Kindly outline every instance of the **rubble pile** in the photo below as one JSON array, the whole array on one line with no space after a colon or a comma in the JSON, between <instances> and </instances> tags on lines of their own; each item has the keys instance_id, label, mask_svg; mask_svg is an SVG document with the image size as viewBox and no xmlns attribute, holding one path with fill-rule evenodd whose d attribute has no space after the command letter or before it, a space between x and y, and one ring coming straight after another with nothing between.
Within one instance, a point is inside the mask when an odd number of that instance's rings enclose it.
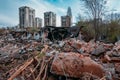
<instances>
[{"instance_id":1,"label":"rubble pile","mask_svg":"<svg viewBox=\"0 0 120 80\"><path fill-rule=\"evenodd\" d=\"M41 49L37 47L41 46L42 48L42 46L39 42L33 41L29 42L31 41L22 41L22 43L12 40L14 41L1 41L0 44L1 42L0 47L0 80L5 80L9 78L9 70L16 71L13 69L18 69L20 66L22 64L27 60L32 57L34 57L35 54L36 56L39 52L38 53L38 49L41 50Z\"/></svg>"},{"instance_id":2,"label":"rubble pile","mask_svg":"<svg viewBox=\"0 0 120 80\"><path fill-rule=\"evenodd\" d=\"M61 41L54 40L54 42L50 41L51 40L43 39L45 40L44 42L36 40L30 39L31 40L26 40L16 39L12 37L7 37L6 39L4 38L0 39L0 80L120 80L120 41L119 41L114 44L107 44L99 41L95 42L91 40L90 42L86 42L79 40L74 39L76 38L72 38L66 37L68 38ZM56 37L56 35L53 36Z\"/></svg>"},{"instance_id":3,"label":"rubble pile","mask_svg":"<svg viewBox=\"0 0 120 80\"><path fill-rule=\"evenodd\" d=\"M66 40L55 42L54 43L49 41L43 44L39 43L39 46L40 45L44 45L44 47L37 46L41 48L39 51L39 53L33 57L30 57L22 63L16 66L13 67L15 68L11 68L10 71L8 70L9 75L8 80L18 79L29 80L41 80L39 79L48 80L68 80L66 79L75 80L119 80L120 78L120 52L119 54L120 47L120 43L116 42L115 44L107 44L100 42L96 42L91 41L87 43L86 42L73 39L69 39L68 41L66 38ZM34 45L36 46L35 44L38 44L38 42L34 42ZM39 49L35 49L35 51L37 50Z\"/></svg>"}]
</instances>

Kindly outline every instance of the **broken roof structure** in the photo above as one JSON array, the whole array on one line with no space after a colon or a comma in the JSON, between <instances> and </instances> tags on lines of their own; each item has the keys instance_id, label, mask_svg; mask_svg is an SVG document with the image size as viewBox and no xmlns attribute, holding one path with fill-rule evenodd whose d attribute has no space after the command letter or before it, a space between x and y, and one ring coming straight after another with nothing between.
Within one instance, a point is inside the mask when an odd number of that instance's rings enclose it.
<instances>
[{"instance_id":1,"label":"broken roof structure","mask_svg":"<svg viewBox=\"0 0 120 80\"><path fill-rule=\"evenodd\" d=\"M78 37L81 27L73 26L75 27L59 27L51 26L48 26L44 27L45 32L47 29L48 33L48 39L52 40L50 41L58 40L62 40L66 38L69 38Z\"/></svg>"}]
</instances>

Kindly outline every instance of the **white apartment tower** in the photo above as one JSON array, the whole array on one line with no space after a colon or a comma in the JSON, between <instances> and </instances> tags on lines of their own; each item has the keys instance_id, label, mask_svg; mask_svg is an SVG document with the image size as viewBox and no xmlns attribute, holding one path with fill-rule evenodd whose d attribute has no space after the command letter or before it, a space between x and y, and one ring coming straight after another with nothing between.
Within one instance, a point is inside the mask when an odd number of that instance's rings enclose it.
<instances>
[{"instance_id":1,"label":"white apartment tower","mask_svg":"<svg viewBox=\"0 0 120 80\"><path fill-rule=\"evenodd\" d=\"M42 19L37 17L35 19L35 27L40 28L42 27Z\"/></svg>"},{"instance_id":2,"label":"white apartment tower","mask_svg":"<svg viewBox=\"0 0 120 80\"><path fill-rule=\"evenodd\" d=\"M44 26L56 26L56 14L52 12L45 12L44 15Z\"/></svg>"},{"instance_id":3,"label":"white apartment tower","mask_svg":"<svg viewBox=\"0 0 120 80\"><path fill-rule=\"evenodd\" d=\"M35 26L35 10L29 7L25 6L21 7L19 9L19 18L20 28L24 28L33 27Z\"/></svg>"}]
</instances>

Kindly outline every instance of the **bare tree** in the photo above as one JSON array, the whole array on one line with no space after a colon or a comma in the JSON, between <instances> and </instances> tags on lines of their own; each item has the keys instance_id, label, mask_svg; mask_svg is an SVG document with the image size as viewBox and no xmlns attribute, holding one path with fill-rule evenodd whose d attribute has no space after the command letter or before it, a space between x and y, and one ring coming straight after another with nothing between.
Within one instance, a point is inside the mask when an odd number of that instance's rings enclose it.
<instances>
[{"instance_id":1,"label":"bare tree","mask_svg":"<svg viewBox=\"0 0 120 80\"><path fill-rule=\"evenodd\" d=\"M105 8L106 0L79 0L83 2L84 6L87 10L87 14L88 12L89 16L90 14L93 21L93 24L95 32L95 41L98 40L99 36L99 28L100 24L99 26L101 19L102 21L102 18L105 12Z\"/></svg>"}]
</instances>

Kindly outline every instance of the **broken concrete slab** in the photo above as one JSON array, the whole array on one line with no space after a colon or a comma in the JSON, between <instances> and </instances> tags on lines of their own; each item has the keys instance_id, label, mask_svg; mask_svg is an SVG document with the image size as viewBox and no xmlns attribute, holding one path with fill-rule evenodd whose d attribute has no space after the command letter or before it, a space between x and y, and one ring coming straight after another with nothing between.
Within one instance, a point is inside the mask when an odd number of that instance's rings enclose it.
<instances>
[{"instance_id":1,"label":"broken concrete slab","mask_svg":"<svg viewBox=\"0 0 120 80\"><path fill-rule=\"evenodd\" d=\"M59 75L72 77L79 78L80 78L81 75L86 72L86 73L90 73L101 78L104 76L104 71L102 65L99 64L94 61L89 57L85 57L82 55L77 53L71 52L67 53L60 53L55 57L51 66L51 73Z\"/></svg>"},{"instance_id":2,"label":"broken concrete slab","mask_svg":"<svg viewBox=\"0 0 120 80\"><path fill-rule=\"evenodd\" d=\"M103 45L99 45L99 46L96 47L98 48L94 48L94 50L90 53L93 55L98 56L104 53L105 53L106 50L105 49Z\"/></svg>"}]
</instances>

